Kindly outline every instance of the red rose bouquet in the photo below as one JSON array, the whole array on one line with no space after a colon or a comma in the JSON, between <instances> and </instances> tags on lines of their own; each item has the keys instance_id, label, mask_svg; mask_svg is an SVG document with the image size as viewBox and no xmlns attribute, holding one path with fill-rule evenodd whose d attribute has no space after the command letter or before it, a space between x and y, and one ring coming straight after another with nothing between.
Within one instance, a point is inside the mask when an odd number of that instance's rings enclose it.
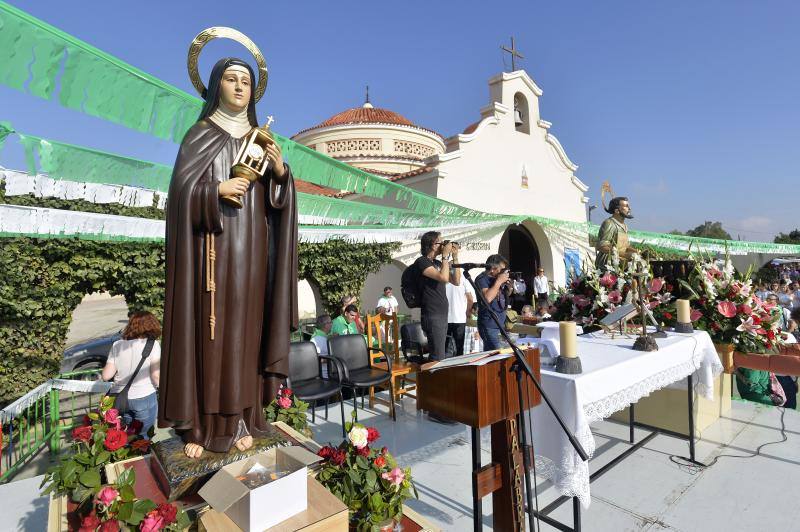
<instances>
[{"instance_id":1,"label":"red rose bouquet","mask_svg":"<svg viewBox=\"0 0 800 532\"><path fill-rule=\"evenodd\" d=\"M376 429L358 424L348 422L345 427L348 433L347 438L337 447L325 446L317 453L324 459L323 466L317 478L322 484L347 505L350 510L351 529L355 528L359 531L369 531L376 527L393 519L398 522L402 515L403 502L411 496L418 497L416 489L412 481L410 468L400 468L386 447L378 448L371 446L381 436Z\"/></svg>"},{"instance_id":2,"label":"red rose bouquet","mask_svg":"<svg viewBox=\"0 0 800 532\"><path fill-rule=\"evenodd\" d=\"M135 421L128 426L124 426L119 412L113 406L114 398L105 396L101 401L98 409L84 416L81 425L73 428L71 433L72 439L71 447L58 465L52 467L47 471L42 486L48 485L42 493L69 494L75 502L82 503L89 501L101 485L105 465L149 452L149 441L137 435L142 427L141 422Z\"/></svg>"},{"instance_id":3,"label":"red rose bouquet","mask_svg":"<svg viewBox=\"0 0 800 532\"><path fill-rule=\"evenodd\" d=\"M134 494L135 476L134 470L128 469L122 473L114 484L99 487L94 496L84 505L79 532L105 532L125 530L135 530L141 532L153 532L164 531L173 532L185 530L190 526L190 519L184 511L169 503L158 504L148 499L138 499Z\"/></svg>"}]
</instances>

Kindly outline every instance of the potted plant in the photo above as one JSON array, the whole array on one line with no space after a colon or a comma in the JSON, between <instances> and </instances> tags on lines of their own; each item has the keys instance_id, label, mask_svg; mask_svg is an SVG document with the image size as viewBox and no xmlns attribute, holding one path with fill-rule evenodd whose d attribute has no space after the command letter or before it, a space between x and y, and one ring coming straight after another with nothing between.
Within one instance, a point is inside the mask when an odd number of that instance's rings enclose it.
<instances>
[{"instance_id":1,"label":"potted plant","mask_svg":"<svg viewBox=\"0 0 800 532\"><path fill-rule=\"evenodd\" d=\"M306 414L309 405L295 396L290 388L281 385L276 398L264 409L266 419L269 423L280 421L285 423L297 431L309 437L313 437L313 433L308 425Z\"/></svg>"},{"instance_id":2,"label":"potted plant","mask_svg":"<svg viewBox=\"0 0 800 532\"><path fill-rule=\"evenodd\" d=\"M410 468L400 468L386 447L378 448L370 446L380 437L379 431L371 427L367 428L357 423L350 422L346 423L347 438L337 447L326 445L318 453L323 459L323 466L317 478L323 485L347 505L350 510L350 529L361 532L374 531L391 531L402 517L403 503L410 496L418 497L417 492L412 480Z\"/></svg>"}]
</instances>

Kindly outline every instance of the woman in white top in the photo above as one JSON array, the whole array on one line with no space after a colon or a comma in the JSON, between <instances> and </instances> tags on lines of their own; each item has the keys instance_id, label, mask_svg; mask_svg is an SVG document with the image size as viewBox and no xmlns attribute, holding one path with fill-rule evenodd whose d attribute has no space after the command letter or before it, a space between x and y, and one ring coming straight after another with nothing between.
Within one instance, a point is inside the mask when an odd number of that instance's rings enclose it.
<instances>
[{"instance_id":1,"label":"woman in white top","mask_svg":"<svg viewBox=\"0 0 800 532\"><path fill-rule=\"evenodd\" d=\"M130 316L129 321L122 333L122 339L114 343L102 373L102 380L107 381L114 379L110 394L120 393L132 378L133 380L128 392L129 411L120 413L123 424L129 425L135 420L143 423L139 433L144 437L155 422L157 415L157 397L156 393L159 383L159 367L161 352L160 345L156 339L161 336L161 327L155 316L148 312L135 312ZM132 375L140 363L147 340L152 338L154 342L151 352L136 375Z\"/></svg>"}]
</instances>

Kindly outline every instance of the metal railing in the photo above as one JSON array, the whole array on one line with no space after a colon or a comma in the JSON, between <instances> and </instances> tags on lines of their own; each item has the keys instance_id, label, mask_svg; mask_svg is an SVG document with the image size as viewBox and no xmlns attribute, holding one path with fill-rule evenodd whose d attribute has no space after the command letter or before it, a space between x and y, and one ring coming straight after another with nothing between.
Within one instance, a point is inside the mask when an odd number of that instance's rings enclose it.
<instances>
[{"instance_id":1,"label":"metal railing","mask_svg":"<svg viewBox=\"0 0 800 532\"><path fill-rule=\"evenodd\" d=\"M6 407L0 410L0 483L6 483L47 445L52 454L58 453L63 433L72 429L79 420L99 403L99 399L107 392L111 384L95 380L100 370L87 370L62 374L57 378L49 380Z\"/></svg>"}]
</instances>

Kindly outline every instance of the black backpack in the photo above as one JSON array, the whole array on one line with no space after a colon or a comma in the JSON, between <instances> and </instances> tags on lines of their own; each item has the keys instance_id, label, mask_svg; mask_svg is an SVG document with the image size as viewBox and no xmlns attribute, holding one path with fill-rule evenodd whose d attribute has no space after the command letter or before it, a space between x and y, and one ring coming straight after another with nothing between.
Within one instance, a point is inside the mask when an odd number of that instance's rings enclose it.
<instances>
[{"instance_id":1,"label":"black backpack","mask_svg":"<svg viewBox=\"0 0 800 532\"><path fill-rule=\"evenodd\" d=\"M422 301L423 277L421 272L415 262L406 268L403 272L401 278L401 294L408 308L417 308L421 307Z\"/></svg>"}]
</instances>

